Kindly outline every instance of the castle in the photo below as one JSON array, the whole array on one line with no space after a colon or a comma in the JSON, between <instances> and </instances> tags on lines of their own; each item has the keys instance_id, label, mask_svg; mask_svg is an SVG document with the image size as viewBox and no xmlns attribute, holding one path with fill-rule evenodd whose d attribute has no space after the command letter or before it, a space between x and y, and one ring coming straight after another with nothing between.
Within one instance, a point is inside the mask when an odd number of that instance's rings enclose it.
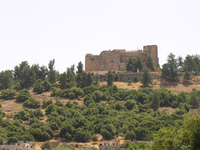
<instances>
[{"instance_id":1,"label":"castle","mask_svg":"<svg viewBox=\"0 0 200 150\"><path fill-rule=\"evenodd\" d=\"M103 51L98 55L86 54L85 59L85 70L86 72L95 71L105 71L109 70L122 71L126 69L126 64L129 59L129 58L134 57L136 58L139 57L141 58L143 63L145 62L147 56L150 55L153 61L155 69L157 70L159 67L158 63L159 59L158 56L157 45L146 45L148 46L143 46L143 52L142 50L132 51L127 51L124 49L115 49L111 51Z\"/></svg>"}]
</instances>

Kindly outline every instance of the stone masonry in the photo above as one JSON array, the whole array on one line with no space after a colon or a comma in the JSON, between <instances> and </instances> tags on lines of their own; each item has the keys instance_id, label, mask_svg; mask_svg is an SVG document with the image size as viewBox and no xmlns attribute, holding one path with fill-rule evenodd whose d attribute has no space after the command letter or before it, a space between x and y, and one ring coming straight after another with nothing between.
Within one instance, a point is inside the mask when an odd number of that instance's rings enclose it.
<instances>
[{"instance_id":1,"label":"stone masonry","mask_svg":"<svg viewBox=\"0 0 200 150\"><path fill-rule=\"evenodd\" d=\"M158 54L157 45L146 45L148 46L143 46L143 50L131 51L127 51L124 49L115 49L111 51L103 51L98 55L86 54L85 59L85 70L86 72L95 71L105 71L109 70L122 71L126 69L126 64L130 57L135 57L135 58L139 57L141 58L143 63L145 62L147 56L150 55L153 60L154 66L156 70L159 68L158 61L159 61Z\"/></svg>"}]
</instances>

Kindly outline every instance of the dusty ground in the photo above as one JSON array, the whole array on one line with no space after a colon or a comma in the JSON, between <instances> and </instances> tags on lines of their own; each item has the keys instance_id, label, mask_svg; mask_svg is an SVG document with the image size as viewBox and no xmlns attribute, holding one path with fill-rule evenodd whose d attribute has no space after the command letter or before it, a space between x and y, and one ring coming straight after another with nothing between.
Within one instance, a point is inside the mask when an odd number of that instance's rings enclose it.
<instances>
[{"instance_id":1,"label":"dusty ground","mask_svg":"<svg viewBox=\"0 0 200 150\"><path fill-rule=\"evenodd\" d=\"M153 81L152 84L153 82L152 88L154 89L158 89L163 87L168 89L172 91L174 94L178 94L181 91L191 92L193 88L197 88L195 89L200 90L200 76L196 76L195 78L194 76L192 80L188 82L182 81L182 79L180 79L180 82L162 82L162 81L157 79L153 80ZM129 84L125 82L114 82L114 86L115 85L119 88L123 88L132 89L139 90L137 89L141 88L142 84L140 82L134 83L130 84L132 85L127 85ZM105 82L103 82L99 85L106 84L106 82Z\"/></svg>"}]
</instances>

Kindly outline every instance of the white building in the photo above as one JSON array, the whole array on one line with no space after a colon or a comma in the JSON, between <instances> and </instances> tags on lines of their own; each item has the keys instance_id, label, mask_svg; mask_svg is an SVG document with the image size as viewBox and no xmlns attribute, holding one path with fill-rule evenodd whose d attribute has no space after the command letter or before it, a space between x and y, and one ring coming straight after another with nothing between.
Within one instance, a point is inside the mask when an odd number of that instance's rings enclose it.
<instances>
[{"instance_id":1,"label":"white building","mask_svg":"<svg viewBox=\"0 0 200 150\"><path fill-rule=\"evenodd\" d=\"M24 141L18 141L18 143L7 144L6 142L3 142L3 145L0 145L1 148L4 148L5 146L5 150L35 150L35 146L36 148L35 143L36 142L31 141L27 141L25 144Z\"/></svg>"}]
</instances>

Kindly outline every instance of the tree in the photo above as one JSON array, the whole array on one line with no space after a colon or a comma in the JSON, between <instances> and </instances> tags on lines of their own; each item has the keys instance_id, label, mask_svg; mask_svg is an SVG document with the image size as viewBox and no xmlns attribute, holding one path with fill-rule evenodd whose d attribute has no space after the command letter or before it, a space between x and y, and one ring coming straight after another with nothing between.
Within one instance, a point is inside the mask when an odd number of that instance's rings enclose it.
<instances>
[{"instance_id":1,"label":"tree","mask_svg":"<svg viewBox=\"0 0 200 150\"><path fill-rule=\"evenodd\" d=\"M32 128L31 127L30 132L34 137L36 139L42 141L50 140L50 136L46 131L42 131L42 129L38 128Z\"/></svg>"},{"instance_id":2,"label":"tree","mask_svg":"<svg viewBox=\"0 0 200 150\"><path fill-rule=\"evenodd\" d=\"M86 72L82 72L82 73L80 81L80 87L83 88L87 86L87 80L86 82L87 78L87 73Z\"/></svg>"},{"instance_id":3,"label":"tree","mask_svg":"<svg viewBox=\"0 0 200 150\"><path fill-rule=\"evenodd\" d=\"M77 72L75 73L80 74L83 72L83 65L81 61L78 63L77 70Z\"/></svg>"},{"instance_id":4,"label":"tree","mask_svg":"<svg viewBox=\"0 0 200 150\"><path fill-rule=\"evenodd\" d=\"M51 150L52 149L52 145L50 141L46 141L41 145L41 149L43 150L47 149L45 150Z\"/></svg>"},{"instance_id":5,"label":"tree","mask_svg":"<svg viewBox=\"0 0 200 150\"><path fill-rule=\"evenodd\" d=\"M188 81L189 79L190 81L190 74L187 70L187 72L185 72L184 76L184 80Z\"/></svg>"},{"instance_id":6,"label":"tree","mask_svg":"<svg viewBox=\"0 0 200 150\"><path fill-rule=\"evenodd\" d=\"M57 97L56 100L56 105L59 106L63 106L63 104L60 99L60 97Z\"/></svg>"},{"instance_id":7,"label":"tree","mask_svg":"<svg viewBox=\"0 0 200 150\"><path fill-rule=\"evenodd\" d=\"M126 65L126 69L127 71L136 72L138 68L140 71L141 71L143 67L143 65L142 61L140 57L134 58L135 57L131 57L131 59L130 57Z\"/></svg>"},{"instance_id":8,"label":"tree","mask_svg":"<svg viewBox=\"0 0 200 150\"><path fill-rule=\"evenodd\" d=\"M59 80L59 85L60 83L59 87L62 89L66 89L68 87L67 82L67 76L66 72L65 72L61 74Z\"/></svg>"},{"instance_id":9,"label":"tree","mask_svg":"<svg viewBox=\"0 0 200 150\"><path fill-rule=\"evenodd\" d=\"M17 119L28 120L30 116L29 112L28 112L23 109L19 111L18 112L14 117L14 119Z\"/></svg>"},{"instance_id":10,"label":"tree","mask_svg":"<svg viewBox=\"0 0 200 150\"><path fill-rule=\"evenodd\" d=\"M94 134L92 137L92 140L94 143L98 141L98 137Z\"/></svg>"},{"instance_id":11,"label":"tree","mask_svg":"<svg viewBox=\"0 0 200 150\"><path fill-rule=\"evenodd\" d=\"M175 55L171 53L168 55L167 61L168 62L164 64L162 70L162 76L165 80L169 80L174 81L178 80L178 75L177 70L178 66L177 62L175 58Z\"/></svg>"},{"instance_id":12,"label":"tree","mask_svg":"<svg viewBox=\"0 0 200 150\"><path fill-rule=\"evenodd\" d=\"M31 86L32 86L35 81L36 77L34 70L31 70L31 69L27 61L22 61L24 62L20 62L22 63L18 65L20 66L15 66L14 73L14 79L20 83L22 89L23 88L27 88Z\"/></svg>"},{"instance_id":13,"label":"tree","mask_svg":"<svg viewBox=\"0 0 200 150\"><path fill-rule=\"evenodd\" d=\"M9 144L13 143L14 144L18 142L18 139L15 137L9 137L7 143Z\"/></svg>"},{"instance_id":14,"label":"tree","mask_svg":"<svg viewBox=\"0 0 200 150\"><path fill-rule=\"evenodd\" d=\"M14 85L13 89L17 91L18 92L21 88L21 86L19 82L18 82Z\"/></svg>"},{"instance_id":15,"label":"tree","mask_svg":"<svg viewBox=\"0 0 200 150\"><path fill-rule=\"evenodd\" d=\"M49 91L50 90L52 86L50 82L49 83L48 79L46 79L42 82L42 86L43 86L45 91Z\"/></svg>"},{"instance_id":16,"label":"tree","mask_svg":"<svg viewBox=\"0 0 200 150\"><path fill-rule=\"evenodd\" d=\"M39 73L38 77L43 81L45 80L47 75L48 75L48 68L45 66L41 66L39 69Z\"/></svg>"},{"instance_id":17,"label":"tree","mask_svg":"<svg viewBox=\"0 0 200 150\"><path fill-rule=\"evenodd\" d=\"M125 135L125 140L131 140L136 139L136 135L134 131L127 131Z\"/></svg>"},{"instance_id":18,"label":"tree","mask_svg":"<svg viewBox=\"0 0 200 150\"><path fill-rule=\"evenodd\" d=\"M12 87L14 83L13 74L12 75L12 70L8 70L0 72L0 89L7 89Z\"/></svg>"},{"instance_id":19,"label":"tree","mask_svg":"<svg viewBox=\"0 0 200 150\"><path fill-rule=\"evenodd\" d=\"M37 94L41 94L43 91L44 90L44 86L42 84L42 80L40 79L38 79L34 82L33 87L33 92L36 92Z\"/></svg>"},{"instance_id":20,"label":"tree","mask_svg":"<svg viewBox=\"0 0 200 150\"><path fill-rule=\"evenodd\" d=\"M137 72L137 68L138 69L141 71L143 69L143 65L141 57L137 57L136 62L136 68L135 68Z\"/></svg>"},{"instance_id":21,"label":"tree","mask_svg":"<svg viewBox=\"0 0 200 150\"><path fill-rule=\"evenodd\" d=\"M93 78L91 73L89 72L87 75L87 79L86 80L87 86L89 86L93 84Z\"/></svg>"},{"instance_id":22,"label":"tree","mask_svg":"<svg viewBox=\"0 0 200 150\"><path fill-rule=\"evenodd\" d=\"M132 57L130 58L129 59L126 65L126 69L127 71L136 72L137 71L136 64L136 59Z\"/></svg>"},{"instance_id":23,"label":"tree","mask_svg":"<svg viewBox=\"0 0 200 150\"><path fill-rule=\"evenodd\" d=\"M193 109L198 108L199 108L200 100L199 96L197 96L196 92L192 92L190 96L190 104Z\"/></svg>"},{"instance_id":24,"label":"tree","mask_svg":"<svg viewBox=\"0 0 200 150\"><path fill-rule=\"evenodd\" d=\"M120 111L120 110L124 110L125 107L124 106L122 102L118 101L117 101L114 106L114 109Z\"/></svg>"},{"instance_id":25,"label":"tree","mask_svg":"<svg viewBox=\"0 0 200 150\"><path fill-rule=\"evenodd\" d=\"M140 81L142 84L143 82L143 87L148 87L150 83L151 85L152 83L152 79L148 69L146 68L144 68L141 80Z\"/></svg>"},{"instance_id":26,"label":"tree","mask_svg":"<svg viewBox=\"0 0 200 150\"><path fill-rule=\"evenodd\" d=\"M76 86L76 77L75 73L74 69L75 71L75 66L73 65L69 68L67 68L67 88L72 88L70 87Z\"/></svg>"},{"instance_id":27,"label":"tree","mask_svg":"<svg viewBox=\"0 0 200 150\"><path fill-rule=\"evenodd\" d=\"M156 70L154 69L154 65L152 61L152 59L150 55L148 55L145 63L146 67L152 71Z\"/></svg>"},{"instance_id":28,"label":"tree","mask_svg":"<svg viewBox=\"0 0 200 150\"><path fill-rule=\"evenodd\" d=\"M61 138L68 138L66 139L70 140L69 138L69 134L68 137L66 137L66 133L69 133L70 135L75 133L75 128L70 124L64 124L63 127L62 125L59 133L59 135Z\"/></svg>"},{"instance_id":29,"label":"tree","mask_svg":"<svg viewBox=\"0 0 200 150\"><path fill-rule=\"evenodd\" d=\"M49 74L48 77L51 84L56 82L56 71L54 69L55 59L51 60L50 59L48 66L49 70Z\"/></svg>"},{"instance_id":30,"label":"tree","mask_svg":"<svg viewBox=\"0 0 200 150\"><path fill-rule=\"evenodd\" d=\"M75 137L76 141L81 142L86 142L90 140L91 139L91 135L89 131L87 130L82 129L84 128L78 128L76 131Z\"/></svg>"},{"instance_id":31,"label":"tree","mask_svg":"<svg viewBox=\"0 0 200 150\"><path fill-rule=\"evenodd\" d=\"M110 71L112 70L109 70L107 76L107 84L108 86L112 86L114 79L114 74Z\"/></svg>"},{"instance_id":32,"label":"tree","mask_svg":"<svg viewBox=\"0 0 200 150\"><path fill-rule=\"evenodd\" d=\"M8 91L8 95L10 99L15 97L16 95L16 91L15 91L11 89L9 90Z\"/></svg>"},{"instance_id":33,"label":"tree","mask_svg":"<svg viewBox=\"0 0 200 150\"><path fill-rule=\"evenodd\" d=\"M109 140L112 138L112 134L105 129L101 129L100 132L100 133L103 137L104 139Z\"/></svg>"},{"instance_id":34,"label":"tree","mask_svg":"<svg viewBox=\"0 0 200 150\"><path fill-rule=\"evenodd\" d=\"M187 71L192 72L194 69L195 63L193 57L191 55L187 55L185 58L183 67L185 71Z\"/></svg>"},{"instance_id":35,"label":"tree","mask_svg":"<svg viewBox=\"0 0 200 150\"><path fill-rule=\"evenodd\" d=\"M94 101L98 103L98 101L99 103L101 99L102 101L103 93L101 91L97 90L93 92L93 97Z\"/></svg>"},{"instance_id":36,"label":"tree","mask_svg":"<svg viewBox=\"0 0 200 150\"><path fill-rule=\"evenodd\" d=\"M134 99L132 100L127 100L124 104L125 107L129 110L131 110L135 108L136 109L137 109L137 105L135 100Z\"/></svg>"},{"instance_id":37,"label":"tree","mask_svg":"<svg viewBox=\"0 0 200 150\"><path fill-rule=\"evenodd\" d=\"M160 106L160 100L159 95L157 91L153 91L151 95L150 94L151 100L152 100L150 105L151 107L154 111L158 110L158 109Z\"/></svg>"},{"instance_id":38,"label":"tree","mask_svg":"<svg viewBox=\"0 0 200 150\"><path fill-rule=\"evenodd\" d=\"M180 55L178 58L178 66L182 67L183 63L183 59Z\"/></svg>"},{"instance_id":39,"label":"tree","mask_svg":"<svg viewBox=\"0 0 200 150\"><path fill-rule=\"evenodd\" d=\"M94 76L94 82L95 80L94 85L98 86L100 77L98 73L97 72Z\"/></svg>"}]
</instances>

